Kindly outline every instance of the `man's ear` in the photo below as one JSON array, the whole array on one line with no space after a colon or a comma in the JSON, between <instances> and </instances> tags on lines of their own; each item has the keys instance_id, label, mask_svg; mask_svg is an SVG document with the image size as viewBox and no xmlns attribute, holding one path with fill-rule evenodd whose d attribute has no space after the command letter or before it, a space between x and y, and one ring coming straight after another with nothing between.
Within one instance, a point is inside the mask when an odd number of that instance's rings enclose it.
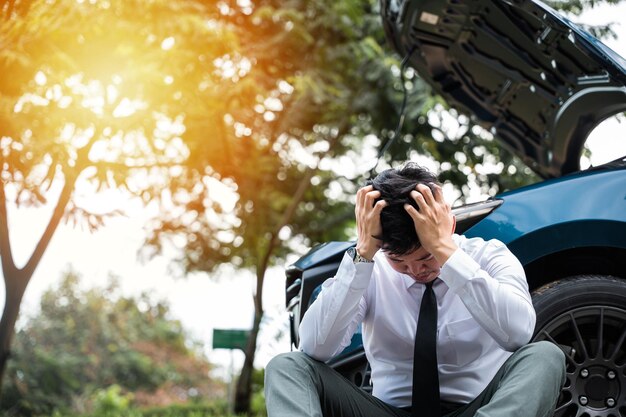
<instances>
[{"instance_id":1,"label":"man's ear","mask_svg":"<svg viewBox=\"0 0 626 417\"><path fill-rule=\"evenodd\" d=\"M453 223L452 221L452 229L451 233L454 234L456 229L456 216L453 215L453 214L449 214L452 216Z\"/></svg>"}]
</instances>

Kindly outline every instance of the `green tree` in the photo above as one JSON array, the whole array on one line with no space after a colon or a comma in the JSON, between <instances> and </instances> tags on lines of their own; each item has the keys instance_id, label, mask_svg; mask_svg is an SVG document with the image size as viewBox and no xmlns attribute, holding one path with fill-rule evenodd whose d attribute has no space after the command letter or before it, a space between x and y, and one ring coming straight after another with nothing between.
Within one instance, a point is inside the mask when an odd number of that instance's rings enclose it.
<instances>
[{"instance_id":1,"label":"green tree","mask_svg":"<svg viewBox=\"0 0 626 417\"><path fill-rule=\"evenodd\" d=\"M33 415L50 414L55 410L89 411L92 397L98 405L111 396L105 389L117 385L116 391L131 392L137 405L153 405L156 399L158 405L188 400L213 399L225 388L208 377L212 366L204 358L199 345L191 341L178 321L171 318L168 304L163 301L156 301L146 294L135 297L122 296L116 279L105 288L81 289L79 276L70 271L66 274L58 287L45 292L40 303L40 311L28 319L16 336L14 357L8 367L6 388L0 405L2 410L9 415ZM127 395L118 397L127 402L132 398Z\"/></svg>"},{"instance_id":2,"label":"green tree","mask_svg":"<svg viewBox=\"0 0 626 417\"><path fill-rule=\"evenodd\" d=\"M182 212L162 213L154 227L150 243L158 250L164 239L172 236L183 237L184 247L179 261L187 271L213 271L225 262L253 272L256 278L254 294L254 317L241 374L237 382L235 413L249 412L253 367L258 335L264 312L262 297L267 269L284 258L294 244L344 239L351 233L351 204L349 197L356 188L352 178L336 178L333 168L361 152L364 135L379 135L390 121L398 118L396 80L389 68L398 63L386 57L380 45L382 34L378 15L371 1L337 1L256 2L251 13L244 8L234 8L231 18L247 28L247 38L242 41L242 53L256 64L250 72L263 74L275 86L268 98L262 97L251 107L241 107L228 121L234 128L224 129L229 138L228 167L219 171L220 179L231 185L232 205L216 205L204 161L186 171L185 180L177 181L175 195L178 205L187 204ZM427 97L417 94L411 97L411 104L420 109Z\"/></svg>"},{"instance_id":3,"label":"green tree","mask_svg":"<svg viewBox=\"0 0 626 417\"><path fill-rule=\"evenodd\" d=\"M218 182L228 176L232 155L258 152L246 143L245 135L236 136L228 132L241 127L239 120L234 126L232 114L247 109L251 112L258 100L276 90L275 78L270 77L271 65L254 79L249 75L251 61L241 54L241 42L247 38L246 27L239 24L219 2L148 0L75 1L71 0L0 0L0 71L6 75L0 78L0 253L7 300L0 321L0 377L4 374L23 294L60 221L64 219L95 229L102 225L105 218L119 213L118 207L104 211L90 203L90 197L105 190L119 190L121 195L169 206L169 190L176 190L178 180L188 181L187 165ZM52 204L53 212L41 236L36 238L33 253L22 266L15 264L9 226L10 210ZM19 230L13 236L24 236Z\"/></svg>"},{"instance_id":4,"label":"green tree","mask_svg":"<svg viewBox=\"0 0 626 417\"><path fill-rule=\"evenodd\" d=\"M160 193L177 175L175 169L187 159L188 151L181 139L183 116L190 132L198 124L207 124L204 132L188 133L189 140L201 141L216 133L211 124L212 113L195 107L200 101L215 114L232 81L215 74L214 60L237 49L231 32L220 22L210 25L211 14L198 2L141 1L137 0L97 2L0 0L0 70L4 75L0 80L0 254L6 290L6 301L0 324L0 376L4 373L23 293L62 218L86 224L91 230L97 228L106 216L117 214L116 210L104 213L89 205L87 196L104 189L119 189L148 201L160 198ZM38 206L52 199L53 213L30 258L20 268L13 259L7 211L25 206Z\"/></svg>"}]
</instances>

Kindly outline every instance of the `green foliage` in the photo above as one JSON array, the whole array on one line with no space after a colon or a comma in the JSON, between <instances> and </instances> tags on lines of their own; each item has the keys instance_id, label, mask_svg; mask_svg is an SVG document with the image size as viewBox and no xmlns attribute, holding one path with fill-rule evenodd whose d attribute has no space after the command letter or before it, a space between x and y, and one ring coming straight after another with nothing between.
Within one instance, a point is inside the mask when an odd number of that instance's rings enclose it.
<instances>
[{"instance_id":1,"label":"green foliage","mask_svg":"<svg viewBox=\"0 0 626 417\"><path fill-rule=\"evenodd\" d=\"M174 404L167 406L140 408L130 406L116 407L116 406L102 410L96 410L87 414L69 414L58 412L54 412L51 417L237 417L226 410L226 404L220 401L216 401L206 403L196 403ZM114 394L117 398L120 394Z\"/></svg>"},{"instance_id":2,"label":"green foliage","mask_svg":"<svg viewBox=\"0 0 626 417\"><path fill-rule=\"evenodd\" d=\"M599 6L602 5L615 5L624 0L569 0L565 1L561 0L546 0L545 3L560 11L574 16L577 18L584 12ZM608 22L607 24L591 25L586 24L583 22L575 22L596 37L600 39L607 38L617 39L617 35L614 29L616 22Z\"/></svg>"},{"instance_id":3,"label":"green foliage","mask_svg":"<svg viewBox=\"0 0 626 417\"><path fill-rule=\"evenodd\" d=\"M264 369L254 369L252 376L252 388L251 390L252 394L250 408L251 414L254 416L263 417L267 417L267 411L265 403L264 388L264 382L265 374Z\"/></svg>"},{"instance_id":4,"label":"green foliage","mask_svg":"<svg viewBox=\"0 0 626 417\"><path fill-rule=\"evenodd\" d=\"M171 183L174 204L185 208L183 217L180 211L168 210L155 222L149 244L158 252L166 239L175 236L184 240L180 263L186 271L211 271L226 262L260 273L293 251L292 242L301 242L308 246L321 241L347 239L351 234L352 197L368 167L357 166L349 178L337 178L336 167L344 161L350 161L367 148L365 138L385 138L399 116L398 104L401 100L401 89L396 75L398 60L387 52L376 2L367 0L309 2L301 0L284 3L257 1L251 11L236 7L229 11L229 18L236 26L233 30L239 37L239 53L254 64L244 78L256 87L254 99L249 102L237 98L237 107L225 109L221 138L223 159L219 165L209 162L211 150L205 142L194 143L185 173ZM428 101L427 89L417 80L413 80L414 89L408 101L411 113L422 114ZM206 180L210 176L225 184L223 194L232 195L233 205L220 202L217 183ZM337 190L331 196L329 188Z\"/></svg>"},{"instance_id":5,"label":"green foliage","mask_svg":"<svg viewBox=\"0 0 626 417\"><path fill-rule=\"evenodd\" d=\"M200 187L206 174L206 160L190 166L185 177L176 182L175 194L189 209L186 216L163 213L149 243L159 250L162 239L173 235L184 236L185 242L181 263L186 270L211 271L225 261L257 272L265 264L273 264L291 251L286 239L277 236L281 229L310 242L346 238L345 213L351 211L349 198L329 199L324 190L337 177L329 163L335 158L361 149L360 138L368 133L376 133L368 125L370 116L386 122L397 112L390 96L398 96L392 87L395 81L389 69L396 61L386 60L380 42L383 38L378 16L371 1L318 2L298 1L277 4L271 1L255 2L252 13L233 7L231 19L246 32L240 34L240 53L255 63L247 75L257 87L256 98L246 105L238 99L239 108L230 109L222 134L228 143L227 158L221 166L212 166L216 176L228 185L236 200L233 206L227 207L216 202L217 193L211 191L209 182L204 189ZM340 184L350 196L355 186L348 181ZM243 133L232 128L238 125L251 128ZM421 108L420 100L414 95L411 103ZM267 99L279 100L280 104L273 107ZM323 227L331 220L336 221L335 227ZM199 147L195 151L205 154Z\"/></svg>"},{"instance_id":6,"label":"green foliage","mask_svg":"<svg viewBox=\"0 0 626 417\"><path fill-rule=\"evenodd\" d=\"M219 386L209 380L208 374L210 367L196 347L190 344L179 322L170 318L168 304L153 301L145 294L137 298L122 297L115 281L104 289L81 290L78 276L70 271L57 289L47 291L42 298L39 313L30 319L16 335L15 354L8 370L6 387L0 407L9 415L36 415L60 410L92 408L98 415L113 415L129 407L133 399L149 404L151 397L158 396L162 400L185 400L176 393L194 391L196 395L187 399L210 397L219 393Z\"/></svg>"},{"instance_id":7,"label":"green foliage","mask_svg":"<svg viewBox=\"0 0 626 417\"><path fill-rule=\"evenodd\" d=\"M222 416L227 417L228 415L226 403L217 401L215 402L206 404L200 403L192 404L175 404L165 407L161 407L141 410L141 417L187 417Z\"/></svg>"},{"instance_id":8,"label":"green foliage","mask_svg":"<svg viewBox=\"0 0 626 417\"><path fill-rule=\"evenodd\" d=\"M116 417L128 413L133 396L132 394L122 394L122 388L118 385L114 384L105 389L98 390L95 395L93 410L93 415L104 417Z\"/></svg>"},{"instance_id":9,"label":"green foliage","mask_svg":"<svg viewBox=\"0 0 626 417\"><path fill-rule=\"evenodd\" d=\"M125 407L116 407L114 411L100 410L91 412L87 414L77 413L64 413L56 411L49 416L52 417L238 417L227 412L225 405L218 402L184 404L174 404L167 406L149 408Z\"/></svg>"},{"instance_id":10,"label":"green foliage","mask_svg":"<svg viewBox=\"0 0 626 417\"><path fill-rule=\"evenodd\" d=\"M265 417L267 416L267 412L264 393L262 392L256 392L252 394L250 407L250 411L253 416Z\"/></svg>"},{"instance_id":11,"label":"green foliage","mask_svg":"<svg viewBox=\"0 0 626 417\"><path fill-rule=\"evenodd\" d=\"M545 3L558 10L562 12L571 13L575 15L579 15L583 12L587 10L591 9L600 5L613 4L618 4L623 0L553 0L546 0Z\"/></svg>"}]
</instances>

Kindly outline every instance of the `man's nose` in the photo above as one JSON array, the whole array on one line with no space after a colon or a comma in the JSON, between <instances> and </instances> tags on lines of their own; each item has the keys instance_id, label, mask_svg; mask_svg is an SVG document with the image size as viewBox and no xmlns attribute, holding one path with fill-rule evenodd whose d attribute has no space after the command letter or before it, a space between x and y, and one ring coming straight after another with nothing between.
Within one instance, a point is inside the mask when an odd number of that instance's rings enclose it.
<instances>
[{"instance_id":1,"label":"man's nose","mask_svg":"<svg viewBox=\"0 0 626 417\"><path fill-rule=\"evenodd\" d=\"M424 272L425 270L425 264L422 262L415 262L408 265L409 269L409 270L412 275L418 275Z\"/></svg>"}]
</instances>

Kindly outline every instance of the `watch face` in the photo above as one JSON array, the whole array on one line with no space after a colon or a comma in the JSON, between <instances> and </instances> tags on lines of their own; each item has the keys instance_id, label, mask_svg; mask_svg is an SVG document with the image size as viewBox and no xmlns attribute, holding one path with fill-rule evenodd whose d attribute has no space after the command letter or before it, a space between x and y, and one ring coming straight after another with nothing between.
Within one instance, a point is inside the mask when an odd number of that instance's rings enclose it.
<instances>
[{"instance_id":1,"label":"watch face","mask_svg":"<svg viewBox=\"0 0 626 417\"><path fill-rule=\"evenodd\" d=\"M355 247L351 247L345 252L354 260L356 260L357 256L357 252Z\"/></svg>"}]
</instances>

